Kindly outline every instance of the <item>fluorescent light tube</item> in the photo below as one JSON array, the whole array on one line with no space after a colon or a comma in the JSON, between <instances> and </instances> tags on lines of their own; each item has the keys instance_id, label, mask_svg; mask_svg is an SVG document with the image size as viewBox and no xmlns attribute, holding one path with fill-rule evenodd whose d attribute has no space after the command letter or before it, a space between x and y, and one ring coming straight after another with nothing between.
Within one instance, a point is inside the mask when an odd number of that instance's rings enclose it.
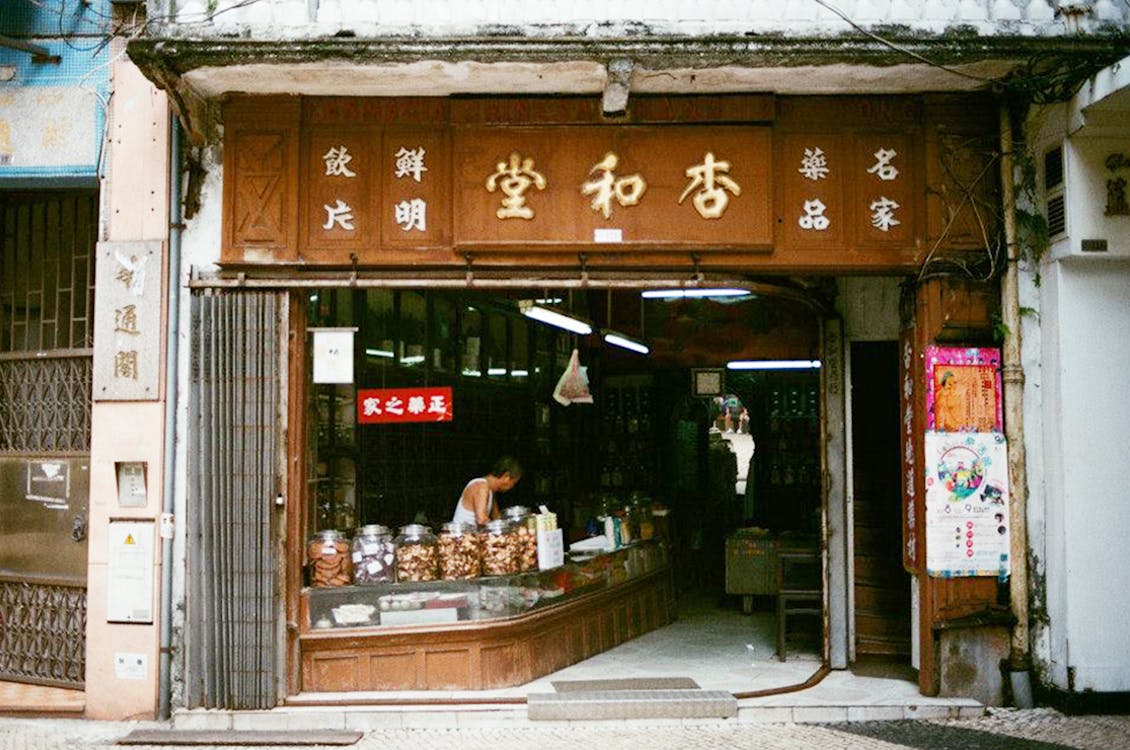
<instances>
[{"instance_id":1,"label":"fluorescent light tube","mask_svg":"<svg viewBox=\"0 0 1130 750\"><path fill-rule=\"evenodd\" d=\"M667 289L655 289L641 291L641 297L648 299L671 299L692 298L725 297L743 296L752 294L748 290L736 288L671 288Z\"/></svg>"},{"instance_id":2,"label":"fluorescent light tube","mask_svg":"<svg viewBox=\"0 0 1130 750\"><path fill-rule=\"evenodd\" d=\"M529 318L581 335L588 335L592 333L592 326L585 321L567 314L550 308L537 305L530 301L522 301L519 305L521 312Z\"/></svg>"},{"instance_id":3,"label":"fluorescent light tube","mask_svg":"<svg viewBox=\"0 0 1130 750\"><path fill-rule=\"evenodd\" d=\"M390 358L394 358L394 353L391 351L379 349L370 349L365 349L365 353L370 356Z\"/></svg>"},{"instance_id":4,"label":"fluorescent light tube","mask_svg":"<svg viewBox=\"0 0 1130 750\"><path fill-rule=\"evenodd\" d=\"M635 339L611 330L605 330L603 333L603 339L606 343L635 352L646 355L650 353L650 348L645 344Z\"/></svg>"},{"instance_id":5,"label":"fluorescent light tube","mask_svg":"<svg viewBox=\"0 0 1130 750\"><path fill-rule=\"evenodd\" d=\"M727 363L727 368L733 370L786 370L809 369L819 369L821 365L821 360L735 360Z\"/></svg>"}]
</instances>

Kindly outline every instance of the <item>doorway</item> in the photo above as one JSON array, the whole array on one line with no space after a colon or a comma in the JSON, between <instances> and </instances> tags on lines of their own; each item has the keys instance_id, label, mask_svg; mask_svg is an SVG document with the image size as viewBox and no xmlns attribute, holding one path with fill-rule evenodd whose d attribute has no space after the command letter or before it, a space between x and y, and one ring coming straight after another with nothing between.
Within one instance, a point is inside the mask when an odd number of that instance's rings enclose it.
<instances>
[{"instance_id":1,"label":"doorway","mask_svg":"<svg viewBox=\"0 0 1130 750\"><path fill-rule=\"evenodd\" d=\"M856 654L910 657L911 606L909 577L901 565L901 512L899 435L898 348L895 341L876 342L856 342L851 345L851 392L853 483L853 501L855 632Z\"/></svg>"}]
</instances>

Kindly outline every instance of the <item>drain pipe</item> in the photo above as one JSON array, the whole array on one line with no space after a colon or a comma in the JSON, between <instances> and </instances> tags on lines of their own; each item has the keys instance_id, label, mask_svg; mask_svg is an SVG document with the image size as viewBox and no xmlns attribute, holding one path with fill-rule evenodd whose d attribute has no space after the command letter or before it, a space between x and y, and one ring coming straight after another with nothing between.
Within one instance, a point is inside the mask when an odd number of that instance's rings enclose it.
<instances>
[{"instance_id":1,"label":"drain pipe","mask_svg":"<svg viewBox=\"0 0 1130 750\"><path fill-rule=\"evenodd\" d=\"M162 517L176 523L175 482L175 450L179 341L179 302L181 239L182 223L180 174L181 130L178 118L174 115L171 119L170 133L168 286L166 316L165 408L163 464ZM173 558L174 539L162 539L162 572L160 614L160 643L158 677L158 719L165 720L171 716L172 606Z\"/></svg>"},{"instance_id":2,"label":"drain pipe","mask_svg":"<svg viewBox=\"0 0 1130 750\"><path fill-rule=\"evenodd\" d=\"M1024 376L1021 360L1021 326L1019 301L1017 232L1016 228L1013 142L1011 116L1006 102L1002 101L1000 109L1001 182L1007 262L1006 269L1001 281L1002 319L1004 330L1002 375L1004 394L1004 422L1008 453L1008 470L1010 493L1010 607L1016 619L1012 632L1008 667L1014 704L1020 708L1030 708L1033 704L1029 667L1029 618L1027 528L1026 510L1027 487L1025 439L1023 424L1023 398Z\"/></svg>"}]
</instances>

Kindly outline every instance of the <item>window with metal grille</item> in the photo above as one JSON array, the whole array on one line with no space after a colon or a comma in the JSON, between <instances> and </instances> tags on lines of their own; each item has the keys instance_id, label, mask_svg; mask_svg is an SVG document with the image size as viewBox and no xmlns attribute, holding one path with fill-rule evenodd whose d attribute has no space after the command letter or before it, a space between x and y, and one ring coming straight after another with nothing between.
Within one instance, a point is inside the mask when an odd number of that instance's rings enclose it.
<instances>
[{"instance_id":1,"label":"window with metal grille","mask_svg":"<svg viewBox=\"0 0 1130 750\"><path fill-rule=\"evenodd\" d=\"M1065 191L1064 170L1064 159L1062 145L1058 145L1044 154L1044 191L1049 237L1055 238L1066 233Z\"/></svg>"},{"instance_id":2,"label":"window with metal grille","mask_svg":"<svg viewBox=\"0 0 1130 750\"><path fill-rule=\"evenodd\" d=\"M97 194L93 191L0 192L0 404L0 453L88 452L90 443L94 282L94 256L97 234Z\"/></svg>"}]
</instances>

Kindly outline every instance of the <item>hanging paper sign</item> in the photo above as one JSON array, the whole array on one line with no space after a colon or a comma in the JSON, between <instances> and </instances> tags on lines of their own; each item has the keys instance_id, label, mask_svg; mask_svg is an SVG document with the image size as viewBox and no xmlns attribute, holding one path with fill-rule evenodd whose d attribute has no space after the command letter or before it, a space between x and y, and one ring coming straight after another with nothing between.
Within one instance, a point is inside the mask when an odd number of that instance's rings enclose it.
<instances>
[{"instance_id":1,"label":"hanging paper sign","mask_svg":"<svg viewBox=\"0 0 1130 750\"><path fill-rule=\"evenodd\" d=\"M452 421L452 400L453 396L451 387L376 389L359 389L357 395L357 424L429 422Z\"/></svg>"},{"instance_id":2,"label":"hanging paper sign","mask_svg":"<svg viewBox=\"0 0 1130 750\"><path fill-rule=\"evenodd\" d=\"M925 438L926 466L926 565L928 574L936 577L982 576L993 575L1004 579L1009 573L1010 532L1007 445L1001 433L953 433L927 432Z\"/></svg>"},{"instance_id":3,"label":"hanging paper sign","mask_svg":"<svg viewBox=\"0 0 1130 750\"><path fill-rule=\"evenodd\" d=\"M1003 427L1001 395L1001 357L999 349L978 347L948 347L928 346L925 351L927 376L926 383L927 413L927 429L948 432L968 431L981 432L1001 431Z\"/></svg>"},{"instance_id":4,"label":"hanging paper sign","mask_svg":"<svg viewBox=\"0 0 1130 750\"><path fill-rule=\"evenodd\" d=\"M342 328L340 329L310 329L313 333L313 383L348 384L353 382L353 349L355 328Z\"/></svg>"}]
</instances>

